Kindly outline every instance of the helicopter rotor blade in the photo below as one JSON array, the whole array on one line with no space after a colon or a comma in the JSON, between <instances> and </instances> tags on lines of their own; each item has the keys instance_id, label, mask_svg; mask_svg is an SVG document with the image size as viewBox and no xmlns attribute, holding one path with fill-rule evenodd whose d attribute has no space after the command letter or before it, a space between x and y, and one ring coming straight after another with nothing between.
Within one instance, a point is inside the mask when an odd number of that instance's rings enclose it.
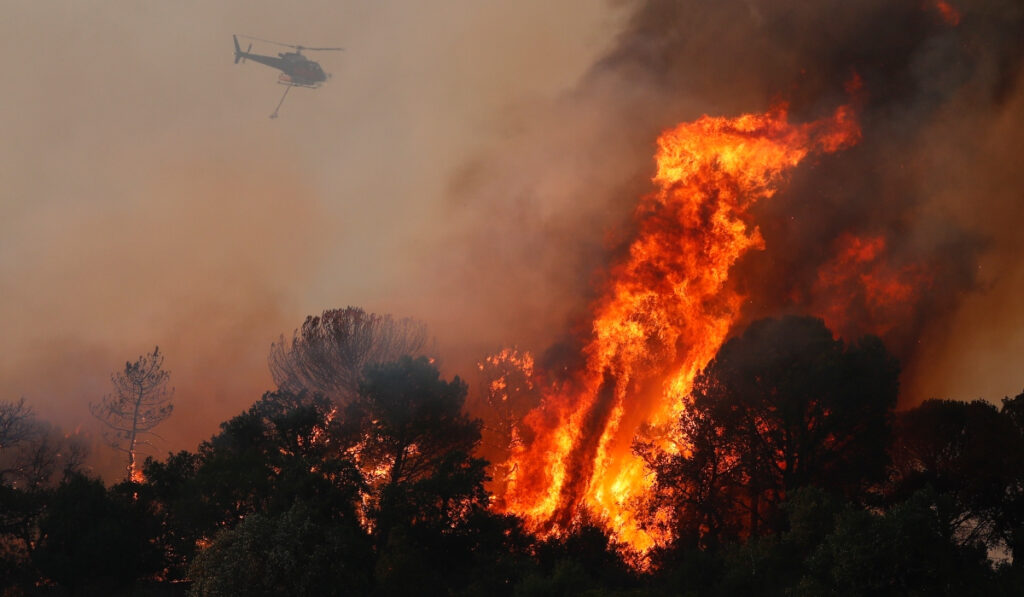
<instances>
[{"instance_id":1,"label":"helicopter rotor blade","mask_svg":"<svg viewBox=\"0 0 1024 597\"><path fill-rule=\"evenodd\" d=\"M292 44L288 44L271 40L251 36L243 35L239 35L239 37L256 41L259 41L292 48L296 48L301 47Z\"/></svg>"},{"instance_id":2,"label":"helicopter rotor blade","mask_svg":"<svg viewBox=\"0 0 1024 597\"><path fill-rule=\"evenodd\" d=\"M301 45L284 43L266 39L244 35L238 36L251 40L264 42L295 49L298 51L306 50L317 51L341 51L345 48L329 48L309 47Z\"/></svg>"}]
</instances>

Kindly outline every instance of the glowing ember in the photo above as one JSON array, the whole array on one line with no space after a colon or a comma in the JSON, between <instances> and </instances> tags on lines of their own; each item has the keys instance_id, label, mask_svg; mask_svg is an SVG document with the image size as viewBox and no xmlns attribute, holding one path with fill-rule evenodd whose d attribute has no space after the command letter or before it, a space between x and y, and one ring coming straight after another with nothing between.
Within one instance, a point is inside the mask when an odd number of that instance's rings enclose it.
<instances>
[{"instance_id":1,"label":"glowing ember","mask_svg":"<svg viewBox=\"0 0 1024 597\"><path fill-rule=\"evenodd\" d=\"M534 361L532 354L528 352L520 352L513 348L506 348L500 352L487 357L484 362L478 363L478 370L483 371L487 370L491 375L487 390L488 394L488 399L491 403L504 402L509 402L516 393L533 389Z\"/></svg>"},{"instance_id":2,"label":"glowing ember","mask_svg":"<svg viewBox=\"0 0 1024 597\"><path fill-rule=\"evenodd\" d=\"M849 107L839 108L831 118L803 125L790 125L784 106L762 115L744 115L734 119L705 117L665 132L658 141L656 191L643 198L635 213L638 231L627 256L611 270L607 288L593 306L592 336L585 348L586 365L561 387L545 389L542 403L521 421L529 440L513 445L510 460L502 468L508 472L506 490L495 506L523 517L531 530L542 535L560 535L586 516L606 527L619 542L642 554L664 539L645 503L653 480L642 460L631 451L634 441L641 438L671 452L682 448L667 430L681 410L695 374L712 358L739 317L743 297L729 284L729 270L744 253L763 246L761 235L748 216L751 205L774 194L786 173L812 152L833 152L857 142L860 132Z\"/></svg>"}]
</instances>

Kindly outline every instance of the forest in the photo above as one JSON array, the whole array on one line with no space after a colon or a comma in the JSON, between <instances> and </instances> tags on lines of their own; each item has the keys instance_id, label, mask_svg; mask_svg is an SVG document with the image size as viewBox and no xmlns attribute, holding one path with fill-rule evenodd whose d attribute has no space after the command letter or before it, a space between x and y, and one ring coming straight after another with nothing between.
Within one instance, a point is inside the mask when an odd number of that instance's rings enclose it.
<instances>
[{"instance_id":1,"label":"forest","mask_svg":"<svg viewBox=\"0 0 1024 597\"><path fill-rule=\"evenodd\" d=\"M697 376L673 430L684 447L670 452L655 442L634 442L654 481L646 507L651 531L666 539L644 554L631 553L603 521L580 509L567 528L531 533L519 516L500 507L501 464L484 442L517 435L513 400L487 400L460 377L444 378L430 354L424 326L350 308L308 318L292 339L273 344L268 362L276 385L195 449L137 460L152 429L173 412L159 348L113 375L114 392L90 408L110 429L109 441L125 453L124 479L107 483L89 472L85 450L38 419L25 399L0 401L0 576L3 595L620 595L1013 595L1024 585L1024 393L998 402L936 399L898 410L900 365L877 337L838 340L820 319L794 316L757 320L727 342ZM131 413L117 406L121 395L135 399Z\"/></svg>"}]
</instances>

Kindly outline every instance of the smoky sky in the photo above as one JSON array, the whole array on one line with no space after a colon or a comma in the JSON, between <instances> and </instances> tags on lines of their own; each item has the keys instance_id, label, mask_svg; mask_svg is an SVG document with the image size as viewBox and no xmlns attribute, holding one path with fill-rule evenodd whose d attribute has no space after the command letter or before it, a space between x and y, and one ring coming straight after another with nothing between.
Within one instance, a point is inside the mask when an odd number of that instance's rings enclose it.
<instances>
[{"instance_id":1,"label":"smoky sky","mask_svg":"<svg viewBox=\"0 0 1024 597\"><path fill-rule=\"evenodd\" d=\"M423 319L434 328L446 301L431 290L431 279L413 273L422 244L443 242L453 211L445 198L451 173L484 145L501 141L503 115L523 104L542 104L564 92L608 45L619 18L615 9L586 2L494 4L457 0L421 5L405 2L223 2L142 3L119 0L90 5L72 1L6 2L0 26L0 51L8 58L0 105L0 330L0 398L25 397L39 415L70 431L98 434L86 406L110 390L109 374L159 344L175 390L175 414L158 429L157 456L168 450L190 449L273 387L266 363L270 343L299 326L306 315L349 305ZM313 46L343 46L345 52L312 54L333 77L319 90L293 89L275 121L268 119L284 88L276 84L278 72L256 63L233 64L232 33ZM95 448L97 471L117 471L108 453ZM255 42L252 51L272 55L286 49Z\"/></svg>"},{"instance_id":2,"label":"smoky sky","mask_svg":"<svg viewBox=\"0 0 1024 597\"><path fill-rule=\"evenodd\" d=\"M160 344L175 390L176 412L161 430L164 450L189 449L272 387L265 360L271 341L297 327L306 315L347 305L424 320L436 336L446 376L464 372L490 351L514 344L567 364L586 331L586 313L607 265L629 240L631 211L650 186L657 133L701 114L735 115L790 101L794 120L813 119L850 99L843 86L855 71L863 80L863 143L854 150L800 167L785 190L758 213L768 247L738 268L752 297L745 317L818 308L813 298L786 302L781 289L812 288L810 278L841 224L893 240L893 259L940 264L942 284L897 343L908 366L903 391L914 400L930 396L997 398L1020 391L1019 354L1024 354L1024 266L1019 259L1024 98L1020 88L1021 5L1013 2L949 2L963 17L951 26L931 1L800 2L769 0L486 3L456 0L421 5L407 2L193 2L150 4L118 0L90 6L70 1L10 3L0 26L0 49L7 58L0 115L0 326L0 398L26 397L39 413L68 429L95 429L86 406L109 390L109 372ZM345 52L315 55L332 78L321 89L290 92L277 121L267 119L282 91L271 68L232 62L232 33L315 46L345 46ZM253 51L272 55L280 49L254 43Z\"/></svg>"}]
</instances>

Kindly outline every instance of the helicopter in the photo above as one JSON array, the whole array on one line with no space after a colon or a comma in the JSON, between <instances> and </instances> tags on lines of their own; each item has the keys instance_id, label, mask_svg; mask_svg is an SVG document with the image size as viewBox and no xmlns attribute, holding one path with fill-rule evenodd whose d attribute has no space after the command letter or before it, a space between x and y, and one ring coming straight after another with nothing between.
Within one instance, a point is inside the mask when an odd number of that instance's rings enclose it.
<instances>
[{"instance_id":1,"label":"helicopter","mask_svg":"<svg viewBox=\"0 0 1024 597\"><path fill-rule=\"evenodd\" d=\"M342 48L307 47L302 45L288 44L243 35L241 37L257 41L274 44L294 49L296 51L279 53L277 57L251 53L252 43L243 52L238 41L238 35L233 35L235 53L234 58L235 65L248 59L282 71L278 78L278 83L287 86L278 104L270 118L277 118L279 109L291 88L298 87L317 88L331 76L324 72L319 63L308 58L302 54L302 50L315 51L342 51Z\"/></svg>"}]
</instances>

